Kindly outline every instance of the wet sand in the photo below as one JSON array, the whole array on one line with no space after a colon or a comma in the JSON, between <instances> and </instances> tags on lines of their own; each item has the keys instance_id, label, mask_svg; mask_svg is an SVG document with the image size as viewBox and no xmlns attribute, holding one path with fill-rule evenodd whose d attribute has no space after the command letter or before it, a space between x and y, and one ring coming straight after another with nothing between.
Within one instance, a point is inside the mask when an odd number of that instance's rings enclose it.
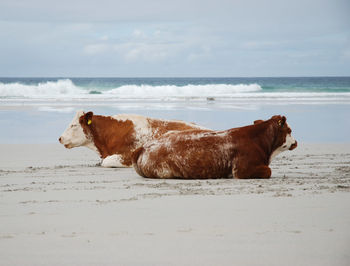
<instances>
[{"instance_id":1,"label":"wet sand","mask_svg":"<svg viewBox=\"0 0 350 266\"><path fill-rule=\"evenodd\" d=\"M163 180L145 179L137 175L133 169L109 169L98 167L99 159L95 153L85 148L67 150L58 144L0 144L0 265L350 265L349 247L350 243L350 144L300 144L296 150L280 154L271 164L272 178L268 180L239 180L233 179L211 180Z\"/></svg>"}]
</instances>

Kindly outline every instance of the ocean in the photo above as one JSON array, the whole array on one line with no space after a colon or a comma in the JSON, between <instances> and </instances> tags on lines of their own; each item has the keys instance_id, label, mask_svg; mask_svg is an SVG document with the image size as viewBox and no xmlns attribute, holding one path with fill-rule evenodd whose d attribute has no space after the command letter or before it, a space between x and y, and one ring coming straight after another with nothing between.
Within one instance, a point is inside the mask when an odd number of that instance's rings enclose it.
<instances>
[{"instance_id":1,"label":"ocean","mask_svg":"<svg viewBox=\"0 0 350 266\"><path fill-rule=\"evenodd\" d=\"M220 130L249 124L258 119L267 119L276 113L286 115L295 137L303 142L349 142L350 130L350 77L298 77L264 78L211 78L206 78L0 78L0 143L47 143L56 142L59 136L71 120L76 110L81 109L99 114L110 115L120 113L133 113L167 119L179 119L194 122L215 129Z\"/></svg>"},{"instance_id":2,"label":"ocean","mask_svg":"<svg viewBox=\"0 0 350 266\"><path fill-rule=\"evenodd\" d=\"M233 101L254 99L258 101L271 100L281 100L291 103L305 101L314 103L323 102L336 103L343 100L348 102L350 95L350 77L329 77L307 78L302 78L0 78L0 99L4 100L9 99L47 99L59 100L76 99L95 100L144 99L167 100L228 100Z\"/></svg>"}]
</instances>

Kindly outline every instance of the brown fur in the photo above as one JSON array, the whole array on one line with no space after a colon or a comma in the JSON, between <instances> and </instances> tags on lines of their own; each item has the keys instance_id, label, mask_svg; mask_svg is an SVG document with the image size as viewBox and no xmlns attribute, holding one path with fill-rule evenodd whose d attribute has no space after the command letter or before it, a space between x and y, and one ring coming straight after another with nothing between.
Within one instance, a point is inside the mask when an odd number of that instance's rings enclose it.
<instances>
[{"instance_id":1,"label":"brown fur","mask_svg":"<svg viewBox=\"0 0 350 266\"><path fill-rule=\"evenodd\" d=\"M139 156L144 150L144 148L142 147L140 147L134 151L132 155L132 160L133 162L136 161ZM133 164L135 170L140 176L145 177L146 177L143 173L141 169L139 168L137 164Z\"/></svg>"},{"instance_id":2,"label":"brown fur","mask_svg":"<svg viewBox=\"0 0 350 266\"><path fill-rule=\"evenodd\" d=\"M286 119L284 116L274 116L265 122L261 120L253 125L222 131L204 132L199 130L193 130L181 132L175 132L161 137L155 141L148 143L142 148L138 149L133 156L133 165L137 172L142 176L152 178L196 178L200 179L215 178L225 178L233 176L237 178L269 178L272 170L268 167L272 153L285 142L287 134L291 133L291 129L285 125ZM296 141L290 149L294 149L297 145Z\"/></svg>"},{"instance_id":3,"label":"brown fur","mask_svg":"<svg viewBox=\"0 0 350 266\"><path fill-rule=\"evenodd\" d=\"M135 126L131 120L124 120L126 121L117 120L109 116L94 115L91 111L80 117L79 121L86 136L93 141L101 156L102 159L112 155L117 154L121 155L123 164L130 167L132 163L131 156L133 152L138 146L138 141L135 137ZM150 125L153 134L150 139L156 138L169 131L176 130L182 130L193 129L195 125L192 127L181 121L173 121L159 120L151 118L146 119ZM89 120L91 120L91 124L87 124Z\"/></svg>"}]
</instances>

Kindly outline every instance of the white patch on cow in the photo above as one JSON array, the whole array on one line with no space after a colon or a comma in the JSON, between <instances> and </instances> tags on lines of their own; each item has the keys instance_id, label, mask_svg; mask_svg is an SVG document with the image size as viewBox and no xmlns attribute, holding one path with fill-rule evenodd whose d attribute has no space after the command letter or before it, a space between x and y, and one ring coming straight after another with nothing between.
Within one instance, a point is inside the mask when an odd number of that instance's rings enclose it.
<instances>
[{"instance_id":1,"label":"white patch on cow","mask_svg":"<svg viewBox=\"0 0 350 266\"><path fill-rule=\"evenodd\" d=\"M120 167L129 167L122 164L122 159L121 155L117 154L109 156L108 156L102 160L101 165L103 167L109 168Z\"/></svg>"},{"instance_id":2,"label":"white patch on cow","mask_svg":"<svg viewBox=\"0 0 350 266\"><path fill-rule=\"evenodd\" d=\"M166 162L162 162L160 166L159 164L154 170L156 174L159 178L169 178L173 176L173 174Z\"/></svg>"},{"instance_id":3,"label":"white patch on cow","mask_svg":"<svg viewBox=\"0 0 350 266\"><path fill-rule=\"evenodd\" d=\"M285 142L272 153L270 157L270 162L279 154L284 151L289 150L292 145L295 144L296 141L295 141L294 137L291 136L291 134L287 134ZM287 126L288 126L287 122L286 125Z\"/></svg>"},{"instance_id":4,"label":"white patch on cow","mask_svg":"<svg viewBox=\"0 0 350 266\"><path fill-rule=\"evenodd\" d=\"M81 110L77 111L72 121L68 126L66 130L63 133L60 138L60 143L64 145L67 148L72 148L76 147L85 146L99 153L91 138L87 136L86 135L83 130L79 122L80 117L85 113Z\"/></svg>"},{"instance_id":5,"label":"white patch on cow","mask_svg":"<svg viewBox=\"0 0 350 266\"><path fill-rule=\"evenodd\" d=\"M188 140L198 140L207 137L212 137L210 136L219 137L226 137L229 133L228 131L212 132L201 132L195 131L191 134L186 134L184 136L181 132L177 134L177 139Z\"/></svg>"},{"instance_id":6,"label":"white patch on cow","mask_svg":"<svg viewBox=\"0 0 350 266\"><path fill-rule=\"evenodd\" d=\"M149 163L149 157L150 153L151 153L155 150L159 148L161 144L154 141L147 143L144 147L145 151L143 152L139 158L138 164L139 162L142 168L148 165Z\"/></svg>"},{"instance_id":7,"label":"white patch on cow","mask_svg":"<svg viewBox=\"0 0 350 266\"><path fill-rule=\"evenodd\" d=\"M228 141L218 147L221 154L221 156L217 156L223 160L220 162L225 163L221 166L226 166L225 164L230 164L232 163L230 159L232 158L232 153L235 146L233 143Z\"/></svg>"},{"instance_id":8,"label":"white patch on cow","mask_svg":"<svg viewBox=\"0 0 350 266\"><path fill-rule=\"evenodd\" d=\"M151 129L147 118L143 116L139 115L121 114L117 115L112 116L114 119L122 121L130 120L133 124L134 126L136 143L135 147L138 147L142 145L148 141L152 139L153 133Z\"/></svg>"}]
</instances>

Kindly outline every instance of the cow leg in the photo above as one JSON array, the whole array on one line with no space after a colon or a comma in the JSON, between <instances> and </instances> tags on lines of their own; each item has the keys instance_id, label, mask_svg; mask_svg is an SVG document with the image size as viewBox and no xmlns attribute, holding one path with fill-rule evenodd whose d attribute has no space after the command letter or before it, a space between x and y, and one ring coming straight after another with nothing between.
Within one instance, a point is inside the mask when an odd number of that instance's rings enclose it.
<instances>
[{"instance_id":1,"label":"cow leg","mask_svg":"<svg viewBox=\"0 0 350 266\"><path fill-rule=\"evenodd\" d=\"M270 178L271 176L271 170L268 166L264 165L260 165L258 166L248 167L248 166L244 168L240 167L235 167L233 171L233 176L236 178L241 179L260 178Z\"/></svg>"},{"instance_id":2,"label":"cow leg","mask_svg":"<svg viewBox=\"0 0 350 266\"><path fill-rule=\"evenodd\" d=\"M130 167L122 163L122 159L120 155L116 154L115 155L107 156L106 158L102 159L101 166L104 167L109 168L113 168Z\"/></svg>"},{"instance_id":3,"label":"cow leg","mask_svg":"<svg viewBox=\"0 0 350 266\"><path fill-rule=\"evenodd\" d=\"M251 175L250 173L251 178L270 178L271 176L271 170L268 166L262 165L261 165L252 169Z\"/></svg>"}]
</instances>

